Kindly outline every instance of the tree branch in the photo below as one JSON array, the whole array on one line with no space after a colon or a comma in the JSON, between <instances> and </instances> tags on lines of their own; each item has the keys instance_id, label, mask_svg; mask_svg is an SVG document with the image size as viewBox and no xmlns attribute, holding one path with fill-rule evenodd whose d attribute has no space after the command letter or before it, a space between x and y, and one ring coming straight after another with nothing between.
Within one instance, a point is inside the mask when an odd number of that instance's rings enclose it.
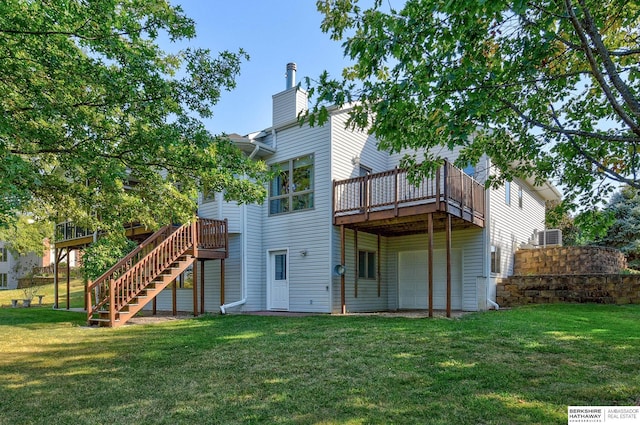
<instances>
[{"instance_id":1,"label":"tree branch","mask_svg":"<svg viewBox=\"0 0 640 425\"><path fill-rule=\"evenodd\" d=\"M571 0L565 0L565 6L575 30L581 41L589 64L592 70L592 73L598 82L609 102L618 115L629 127L632 131L640 136L640 126L626 113L613 94L610 88L605 80L603 75L599 68L593 52L590 46L584 29L575 14Z\"/></svg>"},{"instance_id":2,"label":"tree branch","mask_svg":"<svg viewBox=\"0 0 640 425\"><path fill-rule=\"evenodd\" d=\"M634 179L633 180L625 177L619 173L606 166L591 155L586 151L577 143L572 135L568 133L563 133L571 145L588 161L593 165L594 165L605 175L615 181L628 184L628 185L637 189L640 189L640 182ZM559 119L552 104L550 104L550 109L552 112L552 117L558 127L563 128L562 124ZM633 170L634 174L635 176L635 170Z\"/></svg>"},{"instance_id":3,"label":"tree branch","mask_svg":"<svg viewBox=\"0 0 640 425\"><path fill-rule=\"evenodd\" d=\"M597 139L605 142L628 143L636 144L640 142L640 138L636 137L623 136L619 135L611 135L589 132L581 130L575 130L567 129L560 125L556 127L546 124L527 115L516 105L503 98L498 97L498 100L512 110L522 119L528 123L547 131L567 136L577 136Z\"/></svg>"}]
</instances>

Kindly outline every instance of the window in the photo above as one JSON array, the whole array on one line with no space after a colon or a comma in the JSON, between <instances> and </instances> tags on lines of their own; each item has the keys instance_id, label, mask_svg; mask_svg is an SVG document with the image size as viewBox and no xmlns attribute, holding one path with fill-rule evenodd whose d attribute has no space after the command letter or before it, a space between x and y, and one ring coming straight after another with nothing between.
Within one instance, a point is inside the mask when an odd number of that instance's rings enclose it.
<instances>
[{"instance_id":1,"label":"window","mask_svg":"<svg viewBox=\"0 0 640 425\"><path fill-rule=\"evenodd\" d=\"M7 251L6 247L1 247L0 250L0 262L7 262L8 260Z\"/></svg>"},{"instance_id":2,"label":"window","mask_svg":"<svg viewBox=\"0 0 640 425\"><path fill-rule=\"evenodd\" d=\"M506 181L505 184L505 201L506 205L510 205L511 191L511 183L510 181Z\"/></svg>"},{"instance_id":3,"label":"window","mask_svg":"<svg viewBox=\"0 0 640 425\"><path fill-rule=\"evenodd\" d=\"M501 251L500 246L492 245L491 248L491 273L496 273L496 274L501 272Z\"/></svg>"},{"instance_id":4,"label":"window","mask_svg":"<svg viewBox=\"0 0 640 425\"><path fill-rule=\"evenodd\" d=\"M368 167L361 165L359 165L359 176L361 177L369 175L372 173L372 169Z\"/></svg>"},{"instance_id":5,"label":"window","mask_svg":"<svg viewBox=\"0 0 640 425\"><path fill-rule=\"evenodd\" d=\"M0 289L6 289L8 286L8 275L5 273L0 273Z\"/></svg>"},{"instance_id":6,"label":"window","mask_svg":"<svg viewBox=\"0 0 640 425\"><path fill-rule=\"evenodd\" d=\"M524 208L523 207L523 191L522 187L519 187L518 194L518 204L520 209Z\"/></svg>"},{"instance_id":7,"label":"window","mask_svg":"<svg viewBox=\"0 0 640 425\"><path fill-rule=\"evenodd\" d=\"M278 214L308 209L312 209L314 205L313 195L314 191L314 158L312 154L273 165L270 169L277 174L272 181L270 186L269 203L269 210L270 214Z\"/></svg>"},{"instance_id":8,"label":"window","mask_svg":"<svg viewBox=\"0 0 640 425\"><path fill-rule=\"evenodd\" d=\"M358 274L359 278L372 279L376 279L376 253L367 251L358 251Z\"/></svg>"},{"instance_id":9,"label":"window","mask_svg":"<svg viewBox=\"0 0 640 425\"><path fill-rule=\"evenodd\" d=\"M215 201L216 197L216 193L213 190L205 188L203 191L202 198L202 204L207 203Z\"/></svg>"},{"instance_id":10,"label":"window","mask_svg":"<svg viewBox=\"0 0 640 425\"><path fill-rule=\"evenodd\" d=\"M286 258L286 254L277 254L274 258L275 268L274 272L274 276L275 280L286 280L287 278Z\"/></svg>"}]
</instances>

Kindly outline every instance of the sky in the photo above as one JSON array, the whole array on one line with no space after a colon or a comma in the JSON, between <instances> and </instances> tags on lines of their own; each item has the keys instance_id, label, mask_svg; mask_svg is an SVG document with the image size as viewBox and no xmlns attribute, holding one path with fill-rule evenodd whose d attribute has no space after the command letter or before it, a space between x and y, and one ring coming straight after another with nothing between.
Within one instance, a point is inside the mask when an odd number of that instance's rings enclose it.
<instances>
[{"instance_id":1,"label":"sky","mask_svg":"<svg viewBox=\"0 0 640 425\"><path fill-rule=\"evenodd\" d=\"M349 62L344 58L341 42L331 40L329 34L322 33L320 26L323 17L316 9L315 0L170 0L173 5L180 5L188 16L196 21L197 37L189 42L190 46L211 49L212 54L225 50L236 51L241 47L249 54L250 60L241 64L241 75L236 79L237 87L230 92L225 92L214 109L214 117L204 121L207 129L213 133L237 133L242 135L269 127L271 123L272 96L286 88L286 66L290 61L297 64L297 82L303 82L306 76L316 79L324 69L334 76L339 76L342 70ZM168 46L168 50L179 46Z\"/></svg>"}]
</instances>

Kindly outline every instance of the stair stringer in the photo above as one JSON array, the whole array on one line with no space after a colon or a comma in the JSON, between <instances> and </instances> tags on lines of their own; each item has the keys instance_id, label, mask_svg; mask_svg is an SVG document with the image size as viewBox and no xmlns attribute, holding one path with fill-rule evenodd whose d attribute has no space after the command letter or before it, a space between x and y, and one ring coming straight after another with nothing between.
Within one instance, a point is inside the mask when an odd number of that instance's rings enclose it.
<instances>
[{"instance_id":1,"label":"stair stringer","mask_svg":"<svg viewBox=\"0 0 640 425\"><path fill-rule=\"evenodd\" d=\"M195 258L190 256L183 260L179 260L174 263L161 274L147 284L143 290L135 297L126 304L116 315L117 319L112 325L112 327L117 327L124 324L142 309L170 284L194 262Z\"/></svg>"}]
</instances>

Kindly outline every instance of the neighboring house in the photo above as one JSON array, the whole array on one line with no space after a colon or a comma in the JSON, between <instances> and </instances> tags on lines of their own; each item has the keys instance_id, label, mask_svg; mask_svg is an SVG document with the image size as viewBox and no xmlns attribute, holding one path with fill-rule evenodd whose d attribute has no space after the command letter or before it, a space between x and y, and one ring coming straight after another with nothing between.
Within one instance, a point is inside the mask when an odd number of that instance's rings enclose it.
<instances>
[{"instance_id":1,"label":"neighboring house","mask_svg":"<svg viewBox=\"0 0 640 425\"><path fill-rule=\"evenodd\" d=\"M408 184L405 173L397 168L403 153L393 154L377 150L376 138L365 133L346 129L348 109L331 109L327 123L321 127L299 126L297 114L308 107L307 93L295 84L295 65L289 64L286 90L273 96L273 118L271 127L245 136L231 135L232 141L250 157L265 160L278 175L270 184L268 198L263 205L241 205L224 201L222 194L207 194L200 199L199 217L228 221L228 258L224 261L201 261L200 283L197 289L165 290L157 295L155 309L190 311L195 302L201 311L253 311L266 310L331 313L380 311L403 309L439 309L473 311L486 309L495 303L495 278L510 275L513 265L513 254L519 246L534 241L535 233L544 230L545 201L559 199L559 192L552 185L535 186L532 181L515 180L498 189L484 190L483 185L491 169L490 158L485 158L462 172L447 163L433 179L426 179L417 187ZM457 158L454 150L446 155L451 163Z\"/></svg>"},{"instance_id":2,"label":"neighboring house","mask_svg":"<svg viewBox=\"0 0 640 425\"><path fill-rule=\"evenodd\" d=\"M42 254L32 253L17 256L11 253L5 242L0 241L0 290L5 289L16 289L18 285L18 279L31 272L34 267L43 267L43 258Z\"/></svg>"}]
</instances>

